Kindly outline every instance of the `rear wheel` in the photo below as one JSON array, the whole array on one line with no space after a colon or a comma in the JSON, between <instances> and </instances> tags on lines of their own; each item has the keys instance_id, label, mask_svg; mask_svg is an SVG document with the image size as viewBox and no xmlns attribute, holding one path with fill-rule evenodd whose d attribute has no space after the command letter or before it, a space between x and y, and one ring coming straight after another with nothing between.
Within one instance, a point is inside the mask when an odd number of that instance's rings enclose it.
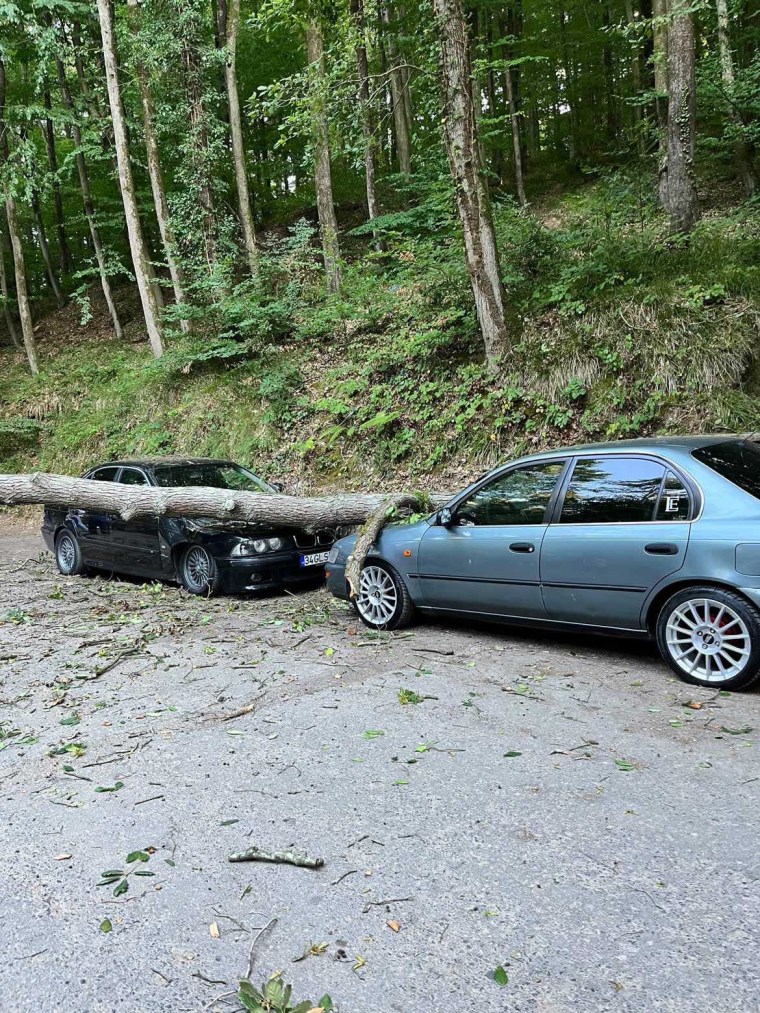
<instances>
[{"instance_id":1,"label":"rear wheel","mask_svg":"<svg viewBox=\"0 0 760 1013\"><path fill-rule=\"evenodd\" d=\"M707 687L718 687L724 689L742 689L753 683L760 674L760 610L738 594L716 587L701 586L678 591L664 604L657 621L657 642L662 657L679 677L687 682Z\"/></svg>"},{"instance_id":2,"label":"rear wheel","mask_svg":"<svg viewBox=\"0 0 760 1013\"><path fill-rule=\"evenodd\" d=\"M55 544L55 560L60 573L64 575L80 575L84 570L84 563L81 549L76 538L68 531L64 530L58 534Z\"/></svg>"},{"instance_id":3,"label":"rear wheel","mask_svg":"<svg viewBox=\"0 0 760 1013\"><path fill-rule=\"evenodd\" d=\"M361 571L359 594L353 603L354 608L364 623L371 628L378 630L394 630L410 625L414 619L415 609L403 579L391 565L371 560Z\"/></svg>"},{"instance_id":4,"label":"rear wheel","mask_svg":"<svg viewBox=\"0 0 760 1013\"><path fill-rule=\"evenodd\" d=\"M183 555L180 562L179 573L180 580L184 588L191 594L211 597L217 593L221 585L221 576L215 560L204 546L195 545L188 548Z\"/></svg>"}]
</instances>

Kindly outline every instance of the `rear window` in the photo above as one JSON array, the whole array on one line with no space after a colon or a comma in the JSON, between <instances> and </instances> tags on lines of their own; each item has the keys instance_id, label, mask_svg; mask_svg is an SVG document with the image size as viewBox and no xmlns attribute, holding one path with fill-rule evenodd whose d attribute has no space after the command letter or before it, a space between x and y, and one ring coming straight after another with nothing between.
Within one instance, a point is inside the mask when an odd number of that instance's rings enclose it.
<instances>
[{"instance_id":1,"label":"rear window","mask_svg":"<svg viewBox=\"0 0 760 1013\"><path fill-rule=\"evenodd\" d=\"M760 500L760 447L754 442L747 440L734 440L695 449L691 454L694 458L754 497Z\"/></svg>"}]
</instances>

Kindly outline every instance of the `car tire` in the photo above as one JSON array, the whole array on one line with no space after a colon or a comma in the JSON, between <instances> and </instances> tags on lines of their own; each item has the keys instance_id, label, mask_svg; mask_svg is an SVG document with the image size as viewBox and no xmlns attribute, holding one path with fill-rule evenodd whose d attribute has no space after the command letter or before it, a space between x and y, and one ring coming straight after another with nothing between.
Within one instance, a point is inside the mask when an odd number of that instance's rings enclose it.
<instances>
[{"instance_id":1,"label":"car tire","mask_svg":"<svg viewBox=\"0 0 760 1013\"><path fill-rule=\"evenodd\" d=\"M185 550L180 560L179 569L179 578L182 585L188 593L208 597L216 595L221 587L221 575L215 559L204 546L192 545Z\"/></svg>"},{"instance_id":2,"label":"car tire","mask_svg":"<svg viewBox=\"0 0 760 1013\"><path fill-rule=\"evenodd\" d=\"M85 568L82 552L76 537L67 530L62 530L57 536L55 542L55 558L57 567L60 573L66 576L80 575L84 572Z\"/></svg>"},{"instance_id":3,"label":"car tire","mask_svg":"<svg viewBox=\"0 0 760 1013\"><path fill-rule=\"evenodd\" d=\"M685 682L705 687L732 690L745 689L760 677L760 610L741 595L715 586L701 585L679 590L667 600L659 612L656 625L657 646L664 661Z\"/></svg>"},{"instance_id":4,"label":"car tire","mask_svg":"<svg viewBox=\"0 0 760 1013\"><path fill-rule=\"evenodd\" d=\"M397 630L412 624L416 611L405 584L398 572L389 564L375 560L368 560L362 569L359 595L351 601L353 609L365 625L376 630Z\"/></svg>"}]
</instances>

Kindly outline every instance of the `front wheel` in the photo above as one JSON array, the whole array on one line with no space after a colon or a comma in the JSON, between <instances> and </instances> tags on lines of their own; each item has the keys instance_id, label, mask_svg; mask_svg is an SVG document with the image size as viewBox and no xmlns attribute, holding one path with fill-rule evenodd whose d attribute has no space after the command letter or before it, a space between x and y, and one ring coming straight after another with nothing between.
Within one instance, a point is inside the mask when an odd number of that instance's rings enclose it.
<instances>
[{"instance_id":1,"label":"front wheel","mask_svg":"<svg viewBox=\"0 0 760 1013\"><path fill-rule=\"evenodd\" d=\"M371 561L362 568L359 592L352 605L366 626L376 630L393 630L402 628L411 624L414 617L415 609L403 579L390 565L376 561Z\"/></svg>"},{"instance_id":2,"label":"front wheel","mask_svg":"<svg viewBox=\"0 0 760 1013\"><path fill-rule=\"evenodd\" d=\"M678 591L666 602L659 614L656 629L657 643L662 657L678 676L686 682L711 688L744 689L760 676L760 611L740 595L717 587L701 586Z\"/></svg>"},{"instance_id":3,"label":"front wheel","mask_svg":"<svg viewBox=\"0 0 760 1013\"><path fill-rule=\"evenodd\" d=\"M180 581L185 589L191 594L211 597L217 593L221 585L221 577L216 561L204 546L195 545L188 548L183 555L180 563L179 572Z\"/></svg>"},{"instance_id":4,"label":"front wheel","mask_svg":"<svg viewBox=\"0 0 760 1013\"><path fill-rule=\"evenodd\" d=\"M75 536L68 531L64 530L57 536L55 544L55 560L60 573L64 575L80 575L84 570L84 562L80 546Z\"/></svg>"}]
</instances>

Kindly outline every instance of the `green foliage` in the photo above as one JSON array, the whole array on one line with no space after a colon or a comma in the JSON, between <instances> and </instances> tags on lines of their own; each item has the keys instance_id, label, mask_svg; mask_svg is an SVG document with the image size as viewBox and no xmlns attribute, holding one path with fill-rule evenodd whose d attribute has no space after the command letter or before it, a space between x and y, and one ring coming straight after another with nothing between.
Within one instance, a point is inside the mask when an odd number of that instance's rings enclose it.
<instances>
[{"instance_id":1,"label":"green foliage","mask_svg":"<svg viewBox=\"0 0 760 1013\"><path fill-rule=\"evenodd\" d=\"M9 456L19 450L25 450L36 445L39 441L42 427L39 422L31 419L13 417L8 419L0 419L0 455Z\"/></svg>"},{"instance_id":2,"label":"green foliage","mask_svg":"<svg viewBox=\"0 0 760 1013\"><path fill-rule=\"evenodd\" d=\"M328 995L324 995L317 1004L306 1001L301 1002L296 1005L291 1005L292 986L284 983L279 972L268 979L259 991L247 980L242 980L239 984L237 997L244 1009L250 1013L307 1013L311 1010L318 1010L322 1013L330 1013L333 1008L332 1001Z\"/></svg>"}]
</instances>

